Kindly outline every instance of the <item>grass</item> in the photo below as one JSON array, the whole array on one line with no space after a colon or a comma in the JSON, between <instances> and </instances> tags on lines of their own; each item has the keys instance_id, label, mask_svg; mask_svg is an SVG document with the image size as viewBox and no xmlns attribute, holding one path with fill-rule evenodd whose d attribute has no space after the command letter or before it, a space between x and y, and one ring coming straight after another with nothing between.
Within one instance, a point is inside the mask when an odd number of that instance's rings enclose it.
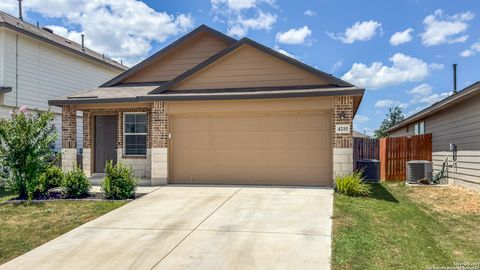
<instances>
[{"instance_id":1,"label":"grass","mask_svg":"<svg viewBox=\"0 0 480 270\"><path fill-rule=\"evenodd\" d=\"M470 195L468 191L452 188L444 188L426 187L415 189L410 189L401 184L383 184L374 186L371 198L351 197L335 194L332 265L332 269L423 269L436 266L452 266L457 264L480 263L480 212L474 211L480 203L480 196L476 193ZM466 200L459 204L448 203L469 197L469 206L465 206Z\"/></svg>"},{"instance_id":2,"label":"grass","mask_svg":"<svg viewBox=\"0 0 480 270\"><path fill-rule=\"evenodd\" d=\"M0 205L0 265L41 245L93 219L125 204L125 202L108 202L104 201L100 202L84 201L58 201L51 202L28 204L6 204ZM11 193L7 192L0 186L0 202L7 200L15 196Z\"/></svg>"}]
</instances>

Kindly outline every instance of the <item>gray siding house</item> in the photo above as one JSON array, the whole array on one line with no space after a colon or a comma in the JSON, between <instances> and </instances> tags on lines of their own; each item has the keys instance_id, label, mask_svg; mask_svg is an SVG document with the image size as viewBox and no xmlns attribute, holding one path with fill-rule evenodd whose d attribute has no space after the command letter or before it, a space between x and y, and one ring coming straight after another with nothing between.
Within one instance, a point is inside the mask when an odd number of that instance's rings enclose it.
<instances>
[{"instance_id":1,"label":"gray siding house","mask_svg":"<svg viewBox=\"0 0 480 270\"><path fill-rule=\"evenodd\" d=\"M86 47L58 35L50 29L29 23L4 12L0 11L0 117L8 117L10 111L21 106L26 106L29 110L38 111L45 111L49 109L48 100L58 96L65 96L76 92L80 89L96 87L123 72L127 67ZM61 109L54 107L50 109L56 114L55 121L59 136L61 135ZM78 140L82 140L81 112L77 116L79 120L78 133ZM61 136L55 145L56 150L60 152L61 144ZM78 144L80 149L82 144Z\"/></svg>"},{"instance_id":2,"label":"gray siding house","mask_svg":"<svg viewBox=\"0 0 480 270\"><path fill-rule=\"evenodd\" d=\"M432 133L432 156L434 168L434 174L440 170L445 160L447 165L445 168L446 175L450 185L457 185L476 190L480 190L480 82L477 82L433 105L409 117L397 125L388 130L391 137L407 136L428 133Z\"/></svg>"}]
</instances>

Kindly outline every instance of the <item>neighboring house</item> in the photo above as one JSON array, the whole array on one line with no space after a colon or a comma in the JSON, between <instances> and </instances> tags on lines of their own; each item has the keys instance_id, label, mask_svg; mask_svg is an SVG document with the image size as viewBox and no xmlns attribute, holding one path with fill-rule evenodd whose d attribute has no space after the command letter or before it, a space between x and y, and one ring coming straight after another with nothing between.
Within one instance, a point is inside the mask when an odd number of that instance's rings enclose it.
<instances>
[{"instance_id":1,"label":"neighboring house","mask_svg":"<svg viewBox=\"0 0 480 270\"><path fill-rule=\"evenodd\" d=\"M448 163L451 167L446 169L447 176L450 184L459 185L470 188L480 190L480 82L478 82L407 118L395 126L387 130L393 137L414 135L428 133L432 133L432 155L434 167L434 173L440 171L446 157L448 157ZM456 162L454 162L454 156L456 156Z\"/></svg>"},{"instance_id":2,"label":"neighboring house","mask_svg":"<svg viewBox=\"0 0 480 270\"><path fill-rule=\"evenodd\" d=\"M76 43L52 33L48 28L44 29L28 23L10 15L0 11L0 117L8 116L9 112L18 107L25 106L31 110L47 111L49 107L48 100L61 95L68 95L82 88L95 87L114 77L127 69L126 67ZM60 133L61 123L61 112L57 107L52 110L57 114L55 123ZM82 129L79 125L78 132L78 141L82 140ZM60 150L60 137L55 149ZM81 123L81 114L78 114L79 119Z\"/></svg>"},{"instance_id":3,"label":"neighboring house","mask_svg":"<svg viewBox=\"0 0 480 270\"><path fill-rule=\"evenodd\" d=\"M353 137L362 138L370 138L369 136L365 134L355 130L353 130Z\"/></svg>"},{"instance_id":4,"label":"neighboring house","mask_svg":"<svg viewBox=\"0 0 480 270\"><path fill-rule=\"evenodd\" d=\"M129 164L144 181L140 184L155 185L170 183L207 184L271 184L294 185L332 185L334 175L352 172L352 121L365 91L246 38L236 40L206 26L202 25L137 65L98 88L49 101L51 105L61 106L63 117L63 169L72 169L76 144L77 111L83 111L84 143L83 169L87 175L103 172L107 160Z\"/></svg>"}]
</instances>

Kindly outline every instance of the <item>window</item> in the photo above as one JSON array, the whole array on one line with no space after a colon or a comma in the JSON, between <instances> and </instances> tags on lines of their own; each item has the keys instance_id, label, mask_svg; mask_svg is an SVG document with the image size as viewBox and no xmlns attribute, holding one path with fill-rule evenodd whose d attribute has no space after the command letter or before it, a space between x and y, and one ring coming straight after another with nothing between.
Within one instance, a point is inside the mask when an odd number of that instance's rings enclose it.
<instances>
[{"instance_id":1,"label":"window","mask_svg":"<svg viewBox=\"0 0 480 270\"><path fill-rule=\"evenodd\" d=\"M418 135L425 134L425 122L423 121L416 123L414 127L414 135Z\"/></svg>"},{"instance_id":2,"label":"window","mask_svg":"<svg viewBox=\"0 0 480 270\"><path fill-rule=\"evenodd\" d=\"M142 112L143 113L124 113L124 147L125 155L146 155L147 143L147 114Z\"/></svg>"}]
</instances>

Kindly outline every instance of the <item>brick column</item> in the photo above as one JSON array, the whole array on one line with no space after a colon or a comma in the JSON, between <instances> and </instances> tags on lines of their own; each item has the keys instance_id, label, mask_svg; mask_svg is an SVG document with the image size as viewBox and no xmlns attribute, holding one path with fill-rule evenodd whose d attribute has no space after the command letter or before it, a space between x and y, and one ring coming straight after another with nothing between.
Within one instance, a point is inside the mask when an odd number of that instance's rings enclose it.
<instances>
[{"instance_id":1,"label":"brick column","mask_svg":"<svg viewBox=\"0 0 480 270\"><path fill-rule=\"evenodd\" d=\"M92 117L91 118L91 113L87 111L83 111L83 154L82 158L83 162L83 170L87 177L90 177L92 172L92 131L91 127L92 123L91 121Z\"/></svg>"},{"instance_id":2,"label":"brick column","mask_svg":"<svg viewBox=\"0 0 480 270\"><path fill-rule=\"evenodd\" d=\"M67 105L62 107L62 169L65 171L69 171L73 169L77 165L76 156L77 158L76 139L76 109L71 105Z\"/></svg>"},{"instance_id":3,"label":"brick column","mask_svg":"<svg viewBox=\"0 0 480 270\"><path fill-rule=\"evenodd\" d=\"M166 110L165 102L154 102L151 109L150 118L150 133L149 137L151 152L151 185L158 185L167 184L168 170L168 116Z\"/></svg>"},{"instance_id":4,"label":"brick column","mask_svg":"<svg viewBox=\"0 0 480 270\"><path fill-rule=\"evenodd\" d=\"M334 98L334 105L332 119L332 132L333 136L332 140L333 148L333 177L345 175L353 172L353 126L353 96L340 96ZM336 133L336 126L340 124L345 124L350 126L350 133Z\"/></svg>"}]
</instances>

